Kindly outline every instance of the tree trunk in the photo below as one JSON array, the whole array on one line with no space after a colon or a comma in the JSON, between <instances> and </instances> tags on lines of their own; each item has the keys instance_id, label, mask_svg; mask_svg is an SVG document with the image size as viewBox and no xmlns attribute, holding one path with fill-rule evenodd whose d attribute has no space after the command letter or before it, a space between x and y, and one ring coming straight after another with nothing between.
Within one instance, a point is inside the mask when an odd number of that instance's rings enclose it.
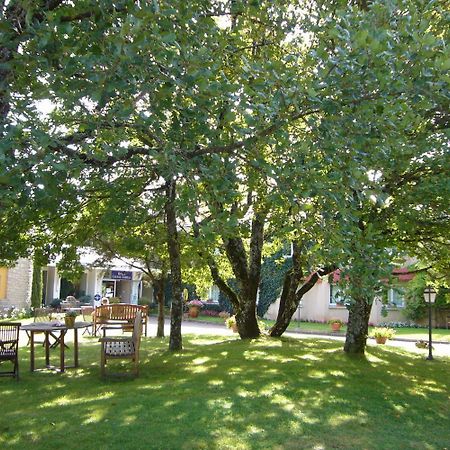
<instances>
[{"instance_id":1,"label":"tree trunk","mask_svg":"<svg viewBox=\"0 0 450 450\"><path fill-rule=\"evenodd\" d=\"M169 349L173 351L178 351L182 349L182 337L181 333L182 313L182 290L181 267L180 250L177 227L175 202L176 196L176 181L173 179L166 183L166 193L167 201L165 206L168 250L170 261L172 289L171 324L169 344Z\"/></svg>"},{"instance_id":2,"label":"tree trunk","mask_svg":"<svg viewBox=\"0 0 450 450\"><path fill-rule=\"evenodd\" d=\"M248 339L257 338L260 336L260 332L256 316L256 300L251 302L250 302L248 298L243 303L243 307L237 312L236 317L236 321L238 329L239 336L243 339Z\"/></svg>"},{"instance_id":3,"label":"tree trunk","mask_svg":"<svg viewBox=\"0 0 450 450\"><path fill-rule=\"evenodd\" d=\"M164 337L164 308L165 304L164 303L165 298L164 294L165 280L166 279L162 278L156 281L157 293L156 297L157 297L158 310L157 327L157 332L156 337Z\"/></svg>"},{"instance_id":4,"label":"tree trunk","mask_svg":"<svg viewBox=\"0 0 450 450\"><path fill-rule=\"evenodd\" d=\"M250 246L248 263L244 243L240 237L231 238L224 241L226 252L239 286L239 306L236 312L236 320L240 337L244 339L259 338L260 332L256 317L256 302L260 279L265 217L265 213L256 213L252 223Z\"/></svg>"},{"instance_id":5,"label":"tree trunk","mask_svg":"<svg viewBox=\"0 0 450 450\"><path fill-rule=\"evenodd\" d=\"M364 354L365 351L366 341L368 334L368 325L372 304L367 298L357 298L349 308L349 318L347 326L346 340L344 347L345 352L353 354Z\"/></svg>"},{"instance_id":6,"label":"tree trunk","mask_svg":"<svg viewBox=\"0 0 450 450\"><path fill-rule=\"evenodd\" d=\"M299 289L298 287L300 283L302 271L298 268L294 267L298 263L294 262L294 266L286 275L281 296L279 309L276 322L269 332L269 335L273 337L279 337L285 332L292 319L292 317L299 306L300 302L304 295L314 287L320 277L324 276L336 270L336 266L328 266L322 269L320 269L309 277ZM294 260L295 258L295 249L294 251Z\"/></svg>"}]
</instances>

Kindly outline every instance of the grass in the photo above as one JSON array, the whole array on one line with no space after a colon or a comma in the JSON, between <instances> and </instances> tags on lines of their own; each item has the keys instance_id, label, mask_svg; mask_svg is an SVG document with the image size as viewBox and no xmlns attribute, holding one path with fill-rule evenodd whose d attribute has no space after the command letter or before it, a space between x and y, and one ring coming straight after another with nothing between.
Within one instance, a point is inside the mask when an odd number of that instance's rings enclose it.
<instances>
[{"instance_id":1,"label":"grass","mask_svg":"<svg viewBox=\"0 0 450 450\"><path fill-rule=\"evenodd\" d=\"M422 357L391 348L369 347L366 358L350 358L341 351L341 343L318 339L263 339L256 341L241 341L235 337L199 336L184 336L185 350L176 354L167 352L167 339L143 338L140 377L136 379L99 379L99 345L95 338L84 339L80 347L80 368L61 374L48 372L28 373L28 349L21 348L21 380L0 379L0 448L5 449L174 449L382 449L446 449L450 440L450 377L450 359L444 358L429 362ZM44 363L41 348L38 363Z\"/></svg>"},{"instance_id":2,"label":"grass","mask_svg":"<svg viewBox=\"0 0 450 450\"><path fill-rule=\"evenodd\" d=\"M288 331L301 331L321 333L331 333L330 325L324 323L306 322L300 322L300 328L298 325L298 321L291 321L288 328ZM407 327L405 328L395 328L396 334L395 336L400 338L416 340L428 340L428 328L417 328ZM433 329L433 340L445 342L450 342L450 330L444 329ZM212 323L224 323L224 320L218 317L213 317L200 315L196 320L199 320ZM267 328L269 328L276 322L272 320L263 320L262 322L266 324ZM345 334L346 328L344 325L341 329L341 334ZM369 327L369 334L373 327Z\"/></svg>"}]
</instances>

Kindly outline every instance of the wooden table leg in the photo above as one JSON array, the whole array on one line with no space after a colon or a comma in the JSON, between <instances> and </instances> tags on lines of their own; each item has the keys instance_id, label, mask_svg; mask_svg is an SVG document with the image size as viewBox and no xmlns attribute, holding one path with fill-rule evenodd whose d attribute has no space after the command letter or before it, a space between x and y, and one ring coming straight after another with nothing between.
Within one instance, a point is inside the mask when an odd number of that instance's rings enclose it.
<instances>
[{"instance_id":1,"label":"wooden table leg","mask_svg":"<svg viewBox=\"0 0 450 450\"><path fill-rule=\"evenodd\" d=\"M34 333L31 329L30 332L30 371L33 372L35 367L34 364Z\"/></svg>"},{"instance_id":2,"label":"wooden table leg","mask_svg":"<svg viewBox=\"0 0 450 450\"><path fill-rule=\"evenodd\" d=\"M63 372L65 371L65 350L64 339L66 331L67 330L61 330L60 337L60 371Z\"/></svg>"},{"instance_id":3,"label":"wooden table leg","mask_svg":"<svg viewBox=\"0 0 450 450\"><path fill-rule=\"evenodd\" d=\"M45 356L46 366L49 366L50 363L49 358L49 354L50 344L49 342L50 334L47 330L45 333Z\"/></svg>"},{"instance_id":4,"label":"wooden table leg","mask_svg":"<svg viewBox=\"0 0 450 450\"><path fill-rule=\"evenodd\" d=\"M74 363L75 367L78 367L79 363L78 358L78 329L76 328L74 328Z\"/></svg>"}]
</instances>

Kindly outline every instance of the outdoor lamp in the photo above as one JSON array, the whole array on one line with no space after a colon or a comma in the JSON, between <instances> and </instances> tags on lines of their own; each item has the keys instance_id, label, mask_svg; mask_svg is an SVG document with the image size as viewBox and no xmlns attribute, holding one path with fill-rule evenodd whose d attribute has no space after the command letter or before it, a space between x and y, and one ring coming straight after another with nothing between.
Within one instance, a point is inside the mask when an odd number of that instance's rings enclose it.
<instances>
[{"instance_id":1,"label":"outdoor lamp","mask_svg":"<svg viewBox=\"0 0 450 450\"><path fill-rule=\"evenodd\" d=\"M436 292L429 286L427 286L424 291L424 299L427 304L428 302L429 312L429 340L428 344L429 354L427 358L427 360L433 360L432 351L432 311L431 306L435 301L436 296Z\"/></svg>"}]
</instances>

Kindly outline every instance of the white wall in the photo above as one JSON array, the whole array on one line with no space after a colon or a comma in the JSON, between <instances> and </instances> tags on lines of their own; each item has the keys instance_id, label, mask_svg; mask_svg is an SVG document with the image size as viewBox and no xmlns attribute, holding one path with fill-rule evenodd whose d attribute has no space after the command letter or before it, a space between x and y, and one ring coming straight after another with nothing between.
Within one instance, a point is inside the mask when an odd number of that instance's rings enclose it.
<instances>
[{"instance_id":1,"label":"white wall","mask_svg":"<svg viewBox=\"0 0 450 450\"><path fill-rule=\"evenodd\" d=\"M330 319L335 318L347 322L348 320L348 310L343 306L333 305L329 303L330 293L330 284L325 280L320 280L303 298L300 307L300 319L304 321L311 321L326 322ZM388 314L385 318L382 314L382 301L376 300L372 307L369 323L376 325L382 322L405 321L405 317L403 313L403 308L395 308L387 310ZM271 304L264 318L275 320L277 316L279 305L279 298L275 303ZM299 313L298 308L296 312L293 316L293 320L297 320Z\"/></svg>"}]
</instances>

